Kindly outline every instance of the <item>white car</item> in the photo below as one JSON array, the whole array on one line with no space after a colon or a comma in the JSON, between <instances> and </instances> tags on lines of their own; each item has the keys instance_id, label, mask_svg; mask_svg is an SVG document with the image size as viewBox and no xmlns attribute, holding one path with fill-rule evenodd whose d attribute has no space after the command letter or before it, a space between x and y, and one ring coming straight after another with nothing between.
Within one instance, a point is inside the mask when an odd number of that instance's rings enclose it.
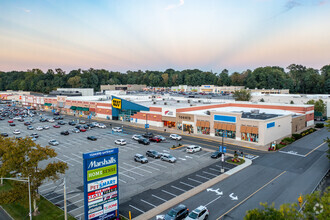
<instances>
[{"instance_id":1,"label":"white car","mask_svg":"<svg viewBox=\"0 0 330 220\"><path fill-rule=\"evenodd\" d=\"M206 208L208 207L203 206L199 206L190 213L189 216L186 217L185 220L201 220L208 219L209 213L208 209Z\"/></svg>"},{"instance_id":2,"label":"white car","mask_svg":"<svg viewBox=\"0 0 330 220\"><path fill-rule=\"evenodd\" d=\"M175 134L171 134L169 137L174 140L178 140L178 141L182 140L182 136Z\"/></svg>"},{"instance_id":3,"label":"white car","mask_svg":"<svg viewBox=\"0 0 330 220\"><path fill-rule=\"evenodd\" d=\"M59 145L59 142L54 139L53 139L48 142L49 144L54 146Z\"/></svg>"},{"instance_id":4,"label":"white car","mask_svg":"<svg viewBox=\"0 0 330 220\"><path fill-rule=\"evenodd\" d=\"M47 121L52 123L56 121L52 118Z\"/></svg>"},{"instance_id":5,"label":"white car","mask_svg":"<svg viewBox=\"0 0 330 220\"><path fill-rule=\"evenodd\" d=\"M201 146L193 145L189 145L191 146L187 146L186 151L186 152L190 153L194 153L202 150L202 147Z\"/></svg>"},{"instance_id":6,"label":"white car","mask_svg":"<svg viewBox=\"0 0 330 220\"><path fill-rule=\"evenodd\" d=\"M71 130L73 131L71 132L76 133L80 133L80 130L76 128L75 128Z\"/></svg>"},{"instance_id":7,"label":"white car","mask_svg":"<svg viewBox=\"0 0 330 220\"><path fill-rule=\"evenodd\" d=\"M176 162L176 158L171 155L167 153L163 153L160 159L164 161L167 161L172 163Z\"/></svg>"},{"instance_id":8,"label":"white car","mask_svg":"<svg viewBox=\"0 0 330 220\"><path fill-rule=\"evenodd\" d=\"M39 131L43 130L43 127L39 126L35 129Z\"/></svg>"},{"instance_id":9,"label":"white car","mask_svg":"<svg viewBox=\"0 0 330 220\"><path fill-rule=\"evenodd\" d=\"M12 119L17 120L21 119L21 117L17 116Z\"/></svg>"},{"instance_id":10,"label":"white car","mask_svg":"<svg viewBox=\"0 0 330 220\"><path fill-rule=\"evenodd\" d=\"M95 122L90 123L97 127L99 126L99 123Z\"/></svg>"},{"instance_id":11,"label":"white car","mask_svg":"<svg viewBox=\"0 0 330 220\"><path fill-rule=\"evenodd\" d=\"M132 139L137 141L141 138L143 137L140 135L135 134L135 135L132 136Z\"/></svg>"},{"instance_id":12,"label":"white car","mask_svg":"<svg viewBox=\"0 0 330 220\"><path fill-rule=\"evenodd\" d=\"M122 132L123 131L121 127L115 127L111 129L113 130L111 131L118 132Z\"/></svg>"},{"instance_id":13,"label":"white car","mask_svg":"<svg viewBox=\"0 0 330 220\"><path fill-rule=\"evenodd\" d=\"M46 124L43 128L43 129L48 130L50 127L47 125Z\"/></svg>"},{"instance_id":14,"label":"white car","mask_svg":"<svg viewBox=\"0 0 330 220\"><path fill-rule=\"evenodd\" d=\"M115 139L115 144L122 145L126 145L126 140L124 139L117 139L116 141Z\"/></svg>"},{"instance_id":15,"label":"white car","mask_svg":"<svg viewBox=\"0 0 330 220\"><path fill-rule=\"evenodd\" d=\"M98 124L98 127L101 128L106 128L106 125L102 124Z\"/></svg>"},{"instance_id":16,"label":"white car","mask_svg":"<svg viewBox=\"0 0 330 220\"><path fill-rule=\"evenodd\" d=\"M17 135L15 134L20 134L21 133L20 130L16 129L13 131L13 134Z\"/></svg>"}]
</instances>

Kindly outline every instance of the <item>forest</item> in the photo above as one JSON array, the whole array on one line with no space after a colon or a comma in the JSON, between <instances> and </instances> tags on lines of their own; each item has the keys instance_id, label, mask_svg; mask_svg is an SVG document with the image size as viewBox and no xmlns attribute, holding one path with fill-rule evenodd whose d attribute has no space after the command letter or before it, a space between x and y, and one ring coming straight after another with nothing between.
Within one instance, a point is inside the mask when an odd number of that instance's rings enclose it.
<instances>
[{"instance_id":1,"label":"forest","mask_svg":"<svg viewBox=\"0 0 330 220\"><path fill-rule=\"evenodd\" d=\"M330 94L330 64L323 66L320 70L296 64L292 64L285 68L274 66L259 67L253 70L248 69L240 73L238 72L229 73L228 69L224 69L218 73L211 71L203 71L196 69L190 69L179 71L172 69L168 69L164 71L128 71L125 73L111 71L103 69L95 69L91 68L87 70L78 69L73 70L68 73L59 68L54 70L50 68L46 73L39 69L33 69L25 71L20 71L0 72L0 91L9 90L20 90L47 93L58 88L94 88L94 91L100 91L100 85L109 84L145 84L152 87L168 87L182 85L198 86L203 85L232 86L244 86L251 89L255 88L262 89L289 89L291 93L314 94Z\"/></svg>"}]
</instances>

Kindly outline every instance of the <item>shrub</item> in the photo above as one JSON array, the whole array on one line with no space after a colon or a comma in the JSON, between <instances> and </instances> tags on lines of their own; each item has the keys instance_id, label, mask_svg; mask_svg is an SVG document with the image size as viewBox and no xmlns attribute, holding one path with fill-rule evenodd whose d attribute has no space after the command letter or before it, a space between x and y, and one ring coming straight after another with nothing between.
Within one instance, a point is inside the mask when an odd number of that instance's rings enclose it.
<instances>
[{"instance_id":1,"label":"shrub","mask_svg":"<svg viewBox=\"0 0 330 220\"><path fill-rule=\"evenodd\" d=\"M240 159L236 157L234 157L233 159L232 157L232 162L236 163L240 162Z\"/></svg>"},{"instance_id":2,"label":"shrub","mask_svg":"<svg viewBox=\"0 0 330 220\"><path fill-rule=\"evenodd\" d=\"M276 146L277 151L278 150L284 147L286 145L278 144Z\"/></svg>"},{"instance_id":3,"label":"shrub","mask_svg":"<svg viewBox=\"0 0 330 220\"><path fill-rule=\"evenodd\" d=\"M300 134L292 134L292 138L295 140L297 140L301 138L303 136Z\"/></svg>"},{"instance_id":4,"label":"shrub","mask_svg":"<svg viewBox=\"0 0 330 220\"><path fill-rule=\"evenodd\" d=\"M285 138L281 141L286 144L290 144L295 141L294 138L286 137L288 138Z\"/></svg>"}]
</instances>

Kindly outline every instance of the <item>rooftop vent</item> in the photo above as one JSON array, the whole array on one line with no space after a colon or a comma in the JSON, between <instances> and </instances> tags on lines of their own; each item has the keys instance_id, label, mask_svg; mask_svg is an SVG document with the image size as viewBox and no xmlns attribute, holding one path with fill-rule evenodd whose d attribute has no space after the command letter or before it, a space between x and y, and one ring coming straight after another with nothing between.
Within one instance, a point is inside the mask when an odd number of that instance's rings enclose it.
<instances>
[{"instance_id":1,"label":"rooftop vent","mask_svg":"<svg viewBox=\"0 0 330 220\"><path fill-rule=\"evenodd\" d=\"M258 109L254 109L250 111L252 112L251 113L255 114L259 114L259 110Z\"/></svg>"},{"instance_id":2,"label":"rooftop vent","mask_svg":"<svg viewBox=\"0 0 330 220\"><path fill-rule=\"evenodd\" d=\"M164 105L167 105L167 102L164 102Z\"/></svg>"}]
</instances>

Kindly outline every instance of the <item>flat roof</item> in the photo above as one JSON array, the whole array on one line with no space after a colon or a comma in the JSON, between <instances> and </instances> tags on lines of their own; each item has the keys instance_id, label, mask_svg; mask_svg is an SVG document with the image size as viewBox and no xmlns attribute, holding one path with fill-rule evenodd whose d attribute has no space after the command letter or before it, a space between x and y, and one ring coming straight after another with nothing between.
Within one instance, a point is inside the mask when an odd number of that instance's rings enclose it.
<instances>
[{"instance_id":1,"label":"flat roof","mask_svg":"<svg viewBox=\"0 0 330 220\"><path fill-rule=\"evenodd\" d=\"M271 109L254 108L234 107L223 107L221 108L215 108L207 110L201 110L185 112L183 113L198 115L208 115L206 111L215 112L236 113L243 113L242 116L244 118L249 118L262 119L266 119L276 117L283 115L303 115L301 114L285 110ZM255 110L259 111L258 112L257 114ZM258 116L258 115L262 115L263 116Z\"/></svg>"}]
</instances>

